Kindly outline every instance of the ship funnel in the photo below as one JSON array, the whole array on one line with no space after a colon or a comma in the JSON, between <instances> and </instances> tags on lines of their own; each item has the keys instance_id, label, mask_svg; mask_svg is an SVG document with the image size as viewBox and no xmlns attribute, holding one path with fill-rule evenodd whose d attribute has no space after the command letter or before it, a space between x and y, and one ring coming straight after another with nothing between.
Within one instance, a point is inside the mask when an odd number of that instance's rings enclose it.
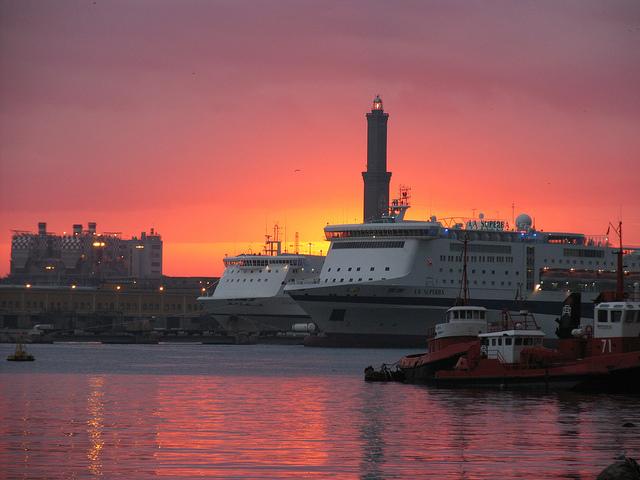
<instances>
[{"instance_id":1,"label":"ship funnel","mask_svg":"<svg viewBox=\"0 0 640 480\"><path fill-rule=\"evenodd\" d=\"M73 234L76 235L80 235L82 232L82 224L74 224L73 227Z\"/></svg>"},{"instance_id":2,"label":"ship funnel","mask_svg":"<svg viewBox=\"0 0 640 480\"><path fill-rule=\"evenodd\" d=\"M96 232L96 222L89 222L88 225L88 230L90 234L95 234Z\"/></svg>"},{"instance_id":3,"label":"ship funnel","mask_svg":"<svg viewBox=\"0 0 640 480\"><path fill-rule=\"evenodd\" d=\"M39 222L38 225L38 234L41 235L46 235L46 226L47 226L46 222Z\"/></svg>"}]
</instances>

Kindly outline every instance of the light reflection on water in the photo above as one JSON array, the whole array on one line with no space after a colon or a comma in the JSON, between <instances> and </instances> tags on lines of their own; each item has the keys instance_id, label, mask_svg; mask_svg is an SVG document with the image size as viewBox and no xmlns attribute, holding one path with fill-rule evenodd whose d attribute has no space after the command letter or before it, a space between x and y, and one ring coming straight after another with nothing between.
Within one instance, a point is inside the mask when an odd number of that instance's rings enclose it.
<instances>
[{"instance_id":1,"label":"light reflection on water","mask_svg":"<svg viewBox=\"0 0 640 480\"><path fill-rule=\"evenodd\" d=\"M31 365L0 366L0 472L9 478L158 477L191 478L450 478L592 478L622 452L636 458L640 457L640 402L638 397L562 394L545 395L508 392L437 390L402 384L367 384L362 381L363 366L393 360L405 353L398 351L308 349L292 347L262 346L219 347L207 346L84 346L56 345L31 347L38 360ZM625 421L639 426L623 429Z\"/></svg>"}]
</instances>

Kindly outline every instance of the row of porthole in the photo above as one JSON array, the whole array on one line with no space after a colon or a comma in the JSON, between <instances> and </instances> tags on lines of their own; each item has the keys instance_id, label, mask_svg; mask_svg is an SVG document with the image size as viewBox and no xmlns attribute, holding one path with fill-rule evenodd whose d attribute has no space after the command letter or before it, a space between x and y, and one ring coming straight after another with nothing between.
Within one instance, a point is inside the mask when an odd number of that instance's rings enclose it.
<instances>
[{"instance_id":1,"label":"row of porthole","mask_svg":"<svg viewBox=\"0 0 640 480\"><path fill-rule=\"evenodd\" d=\"M502 263L513 263L513 256L471 256L467 255L467 262ZM440 255L440 261L445 262L462 262L462 255L456 256L451 255L447 256L443 255Z\"/></svg>"},{"instance_id":2,"label":"row of porthole","mask_svg":"<svg viewBox=\"0 0 640 480\"><path fill-rule=\"evenodd\" d=\"M259 278L258 277L257 282L265 281L263 282L268 282L269 279L261 279ZM234 281L234 279L232 278L230 279L225 279L225 282L229 282L233 283ZM241 280L244 282L245 282L248 280L246 278ZM252 278L248 281L253 282L255 280ZM236 282L240 282L240 279L235 279Z\"/></svg>"},{"instance_id":3,"label":"row of porthole","mask_svg":"<svg viewBox=\"0 0 640 480\"><path fill-rule=\"evenodd\" d=\"M488 271L482 269L481 274L485 275ZM450 268L448 273L453 273L455 269ZM472 269L470 273L472 274L476 274L476 270ZM496 274L496 270L491 270L491 274L494 275ZM509 276L509 271L505 271L505 275ZM462 273L462 269L458 269L458 273ZM438 269L441 273L443 272L443 268ZM519 271L516 271L515 274L517 276L519 275Z\"/></svg>"},{"instance_id":4,"label":"row of porthole","mask_svg":"<svg viewBox=\"0 0 640 480\"><path fill-rule=\"evenodd\" d=\"M344 283L345 279L346 278L340 278L338 283ZM347 283L351 283L354 282L354 278L350 278ZM360 282L364 281L363 278L358 278L356 282ZM337 278L333 278L331 283L336 283ZM372 281L375 280L371 277L370 276L367 281ZM323 283L328 283L329 279L325 279ZM378 280L386 280L386 278L382 277Z\"/></svg>"},{"instance_id":5,"label":"row of porthole","mask_svg":"<svg viewBox=\"0 0 640 480\"><path fill-rule=\"evenodd\" d=\"M375 266L371 266L370 269L370 271L375 271ZM336 268L336 272L342 271L341 270L341 268L343 267L338 267ZM385 270L386 271L390 271L390 267L386 265ZM352 271L353 267L349 267L348 266L347 271ZM327 272L331 272L332 271L332 267L329 267L327 271ZM356 271L360 271L361 269L361 267L356 267Z\"/></svg>"},{"instance_id":6,"label":"row of porthole","mask_svg":"<svg viewBox=\"0 0 640 480\"><path fill-rule=\"evenodd\" d=\"M443 283L441 284L445 285L447 284L447 280L445 279L440 281ZM451 284L454 284L456 280L452 279L448 282ZM495 286L496 282L495 281L491 281L490 285ZM505 286L505 282L501 280L500 285L501 286ZM473 280L473 284L476 285L478 284L478 280ZM510 286L512 285L512 281L507 281L507 285ZM484 279L481 283L482 285L486 285L486 281ZM456 283L461 284L461 280L458 280ZM437 282L436 280L436 284L437 286Z\"/></svg>"}]
</instances>

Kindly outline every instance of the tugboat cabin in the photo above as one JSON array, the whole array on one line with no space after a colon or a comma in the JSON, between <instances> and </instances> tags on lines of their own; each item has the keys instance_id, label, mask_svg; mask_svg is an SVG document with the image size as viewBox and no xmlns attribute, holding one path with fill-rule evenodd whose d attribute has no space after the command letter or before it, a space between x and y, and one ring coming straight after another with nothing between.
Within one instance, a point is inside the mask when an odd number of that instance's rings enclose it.
<instances>
[{"instance_id":1,"label":"tugboat cabin","mask_svg":"<svg viewBox=\"0 0 640 480\"><path fill-rule=\"evenodd\" d=\"M619 353L640 349L640 302L620 302L600 303L595 308L593 335L594 340L593 351L594 354Z\"/></svg>"},{"instance_id":2,"label":"tugboat cabin","mask_svg":"<svg viewBox=\"0 0 640 480\"><path fill-rule=\"evenodd\" d=\"M486 333L478 335L481 341L481 351L482 355L490 359L496 359L502 363L507 363L511 364L519 362L521 353L523 349L533 347L541 347L545 336L544 332L540 330L513 329Z\"/></svg>"},{"instance_id":3,"label":"tugboat cabin","mask_svg":"<svg viewBox=\"0 0 640 480\"><path fill-rule=\"evenodd\" d=\"M476 337L479 333L483 333L487 331L487 311L485 307L469 306L456 306L447 310L446 315L446 322L435 326L435 338L456 337L468 337L466 336Z\"/></svg>"}]
</instances>

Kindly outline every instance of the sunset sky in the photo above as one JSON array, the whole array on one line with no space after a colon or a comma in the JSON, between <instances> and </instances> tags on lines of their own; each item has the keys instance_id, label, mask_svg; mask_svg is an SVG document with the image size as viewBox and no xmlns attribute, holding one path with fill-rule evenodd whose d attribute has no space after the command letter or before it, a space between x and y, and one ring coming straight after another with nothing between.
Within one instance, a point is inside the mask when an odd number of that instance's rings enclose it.
<instances>
[{"instance_id":1,"label":"sunset sky","mask_svg":"<svg viewBox=\"0 0 640 480\"><path fill-rule=\"evenodd\" d=\"M625 243L640 245L640 1L281 1L205 0L47 1L0 0L0 275L8 274L11 229L36 230L37 221L46 221L53 232L70 231L72 223L98 222L98 231L120 231L127 237L154 226L164 239L164 273L170 275L220 275L223 255L258 249L268 226L286 226L289 245L298 231L305 251L325 249L322 228L328 223L362 221L362 176L366 161L366 114L376 93L381 95L389 118L388 155L392 197L400 184L410 185L413 205L407 218L471 216L473 211L511 221L511 206L534 217L538 229L604 234L610 221L624 220Z\"/></svg>"}]
</instances>

